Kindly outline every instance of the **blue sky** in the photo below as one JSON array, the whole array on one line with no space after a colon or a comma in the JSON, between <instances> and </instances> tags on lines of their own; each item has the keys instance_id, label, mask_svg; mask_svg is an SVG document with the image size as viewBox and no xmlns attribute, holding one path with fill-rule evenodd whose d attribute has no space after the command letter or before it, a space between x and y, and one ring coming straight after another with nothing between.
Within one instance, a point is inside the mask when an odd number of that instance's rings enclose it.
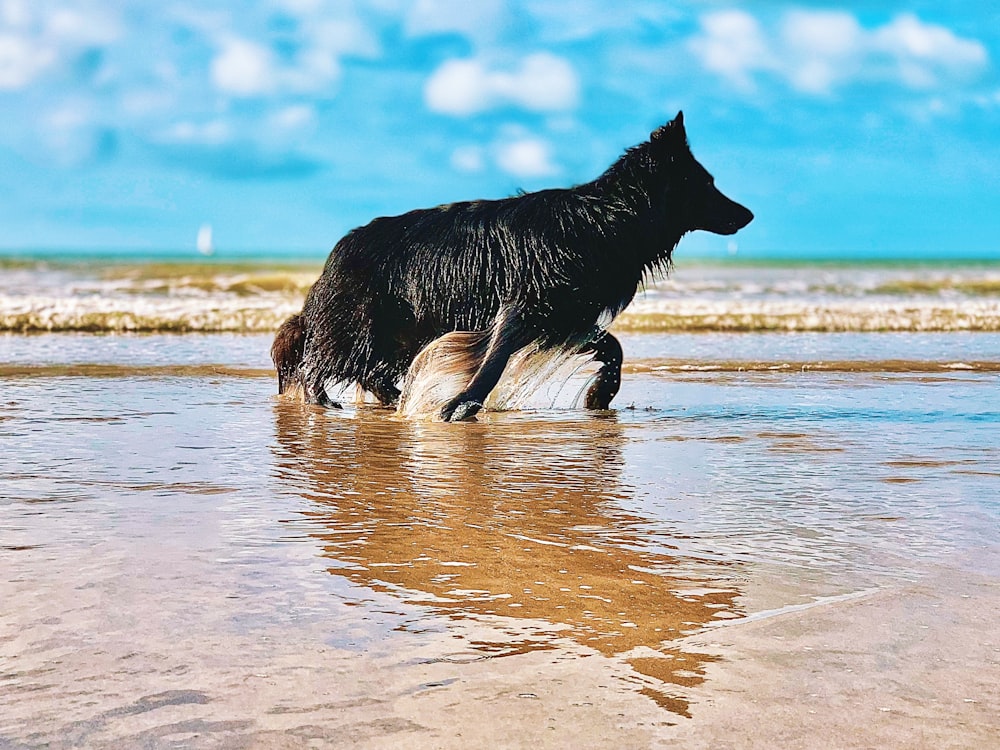
<instances>
[{"instance_id":1,"label":"blue sky","mask_svg":"<svg viewBox=\"0 0 1000 750\"><path fill-rule=\"evenodd\" d=\"M322 256L345 231L376 216L440 203L578 183L597 177L623 150L683 109L693 150L728 194L752 208L758 219L733 239L693 234L679 252L718 255L961 257L1000 258L1000 6L991 3L861 2L850 4L553 0L263 0L256 2L112 0L0 0L0 248L193 249L199 224L212 223L219 252L260 250Z\"/></svg>"}]
</instances>

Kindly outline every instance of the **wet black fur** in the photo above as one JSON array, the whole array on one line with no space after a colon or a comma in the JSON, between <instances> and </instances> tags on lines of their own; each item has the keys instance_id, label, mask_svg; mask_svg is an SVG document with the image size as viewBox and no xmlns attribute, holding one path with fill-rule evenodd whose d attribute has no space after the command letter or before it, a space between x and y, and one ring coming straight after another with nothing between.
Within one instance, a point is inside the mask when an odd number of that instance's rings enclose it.
<instances>
[{"instance_id":1,"label":"wet black fur","mask_svg":"<svg viewBox=\"0 0 1000 750\"><path fill-rule=\"evenodd\" d=\"M307 402L330 403L325 390L327 382L358 383L388 405L400 395L396 387L417 353L431 341L451 331L493 331L493 357L482 367L502 370L508 355L526 345L579 348L609 353L620 369L620 346L601 328L626 307L648 275L667 272L673 249L685 233L698 229L732 235L752 219L750 211L722 195L688 148L682 113L652 134L650 140L630 149L597 180L567 189L551 189L498 200L463 202L381 218L348 233L333 249L299 316L292 317L280 331L271 350L279 373L279 390L302 385ZM443 411L447 419L464 399L474 413L501 373L490 371ZM617 391L617 373L608 373L601 398L588 399L588 406L604 408Z\"/></svg>"}]
</instances>

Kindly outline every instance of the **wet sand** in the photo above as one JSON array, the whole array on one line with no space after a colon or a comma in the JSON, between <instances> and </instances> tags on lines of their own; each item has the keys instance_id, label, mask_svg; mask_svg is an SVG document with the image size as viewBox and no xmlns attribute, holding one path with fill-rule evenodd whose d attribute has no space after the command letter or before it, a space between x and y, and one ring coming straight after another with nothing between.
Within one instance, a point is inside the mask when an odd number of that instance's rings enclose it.
<instances>
[{"instance_id":1,"label":"wet sand","mask_svg":"<svg viewBox=\"0 0 1000 750\"><path fill-rule=\"evenodd\" d=\"M926 571L916 582L883 588L857 599L834 602L745 623L685 641L684 647L711 649L729 655L724 667L711 672L710 688L693 690L697 720L678 725L670 735L681 747L704 748L780 747L785 748L987 748L997 745L1000 697L1000 637L995 615L1000 586L995 576L980 576L968 570L945 569Z\"/></svg>"},{"instance_id":2,"label":"wet sand","mask_svg":"<svg viewBox=\"0 0 1000 750\"><path fill-rule=\"evenodd\" d=\"M843 367L833 371L732 367L683 370L671 365L678 340L639 336L626 344L643 361L627 374L616 412L591 415L570 408L538 406L458 425L406 422L372 406L329 412L275 399L262 357L264 337L16 338L4 339L0 529L0 747L194 748L417 747L986 747L1000 732L1000 532L1000 419L996 371L946 368L958 360L993 361L990 345L940 356L934 339L913 338L904 358L924 368ZM786 363L789 339L760 337L754 346L739 338L718 359ZM801 361L837 361L842 341Z\"/></svg>"}]
</instances>

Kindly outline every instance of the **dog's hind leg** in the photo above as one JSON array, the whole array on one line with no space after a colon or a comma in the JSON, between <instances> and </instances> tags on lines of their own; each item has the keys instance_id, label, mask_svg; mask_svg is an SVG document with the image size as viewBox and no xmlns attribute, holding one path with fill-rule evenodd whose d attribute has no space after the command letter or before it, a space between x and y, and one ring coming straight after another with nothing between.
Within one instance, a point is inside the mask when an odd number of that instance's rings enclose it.
<instances>
[{"instance_id":1,"label":"dog's hind leg","mask_svg":"<svg viewBox=\"0 0 1000 750\"><path fill-rule=\"evenodd\" d=\"M603 364L598 371L594 382L587 391L585 399L585 405L587 409L600 410L608 409L611 401L619 390L621 381L621 367L623 360L623 352L620 342L611 334L604 331L592 341L580 350L580 353L593 352L594 359Z\"/></svg>"},{"instance_id":2,"label":"dog's hind leg","mask_svg":"<svg viewBox=\"0 0 1000 750\"><path fill-rule=\"evenodd\" d=\"M341 404L329 395L326 389L326 385L329 378L329 373L307 363L303 368L301 376L303 396L306 403L313 404L329 408L342 408Z\"/></svg>"},{"instance_id":3,"label":"dog's hind leg","mask_svg":"<svg viewBox=\"0 0 1000 750\"><path fill-rule=\"evenodd\" d=\"M480 366L463 391L449 401L441 410L441 416L444 421L460 421L474 416L482 407L488 395L498 383L511 356L516 352L530 343L535 337L525 325L520 317L514 310L505 309L499 315L491 330L490 337Z\"/></svg>"},{"instance_id":4,"label":"dog's hind leg","mask_svg":"<svg viewBox=\"0 0 1000 750\"><path fill-rule=\"evenodd\" d=\"M342 404L334 399L327 393L325 385L319 384L305 387L305 398L306 402L329 408L342 409Z\"/></svg>"}]
</instances>

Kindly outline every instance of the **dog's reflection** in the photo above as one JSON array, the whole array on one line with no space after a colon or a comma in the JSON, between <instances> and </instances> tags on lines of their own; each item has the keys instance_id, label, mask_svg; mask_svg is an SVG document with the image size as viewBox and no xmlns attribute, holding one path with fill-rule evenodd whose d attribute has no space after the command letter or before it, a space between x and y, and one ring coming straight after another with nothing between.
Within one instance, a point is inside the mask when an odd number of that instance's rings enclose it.
<instances>
[{"instance_id":1,"label":"dog's reflection","mask_svg":"<svg viewBox=\"0 0 1000 750\"><path fill-rule=\"evenodd\" d=\"M450 424L406 422L389 417L384 410L361 408L353 417L322 411L308 405L284 401L276 404L278 476L315 503L310 513L325 555L337 562L329 570L367 588L388 593L450 617L513 618L555 626L542 636L523 641L523 648L551 648L558 637L568 637L607 656L622 657L635 669L642 691L670 710L687 715L687 703L669 686L700 684L708 656L681 652L670 641L734 611L737 590L679 574L680 562L661 551L670 541L649 532L649 521L624 509L633 504L631 490L622 482L624 429L613 416L580 415L562 422L504 414L485 423ZM717 578L733 579L734 570L716 568Z\"/></svg>"}]
</instances>

